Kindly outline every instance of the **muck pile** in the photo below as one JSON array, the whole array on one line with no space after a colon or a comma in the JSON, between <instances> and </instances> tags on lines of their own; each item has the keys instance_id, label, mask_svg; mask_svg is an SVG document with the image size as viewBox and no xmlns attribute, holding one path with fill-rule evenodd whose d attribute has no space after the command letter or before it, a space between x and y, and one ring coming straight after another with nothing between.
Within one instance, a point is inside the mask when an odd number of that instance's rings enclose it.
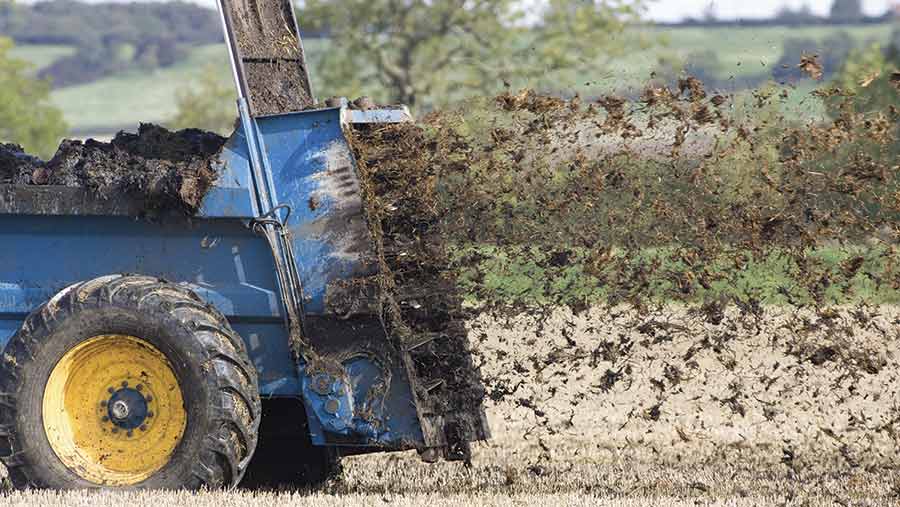
<instances>
[{"instance_id":1,"label":"muck pile","mask_svg":"<svg viewBox=\"0 0 900 507\"><path fill-rule=\"evenodd\" d=\"M225 139L215 134L194 129L172 132L156 125L142 124L137 134L121 132L109 144L89 139L85 142L65 140L51 159L45 162L24 153L19 146L6 144L0 145L0 184L39 185L56 185L89 189L102 199L135 199L143 202L147 213L174 212L189 216L195 214L199 209L203 198L217 177L211 161L225 143Z\"/></svg>"}]
</instances>

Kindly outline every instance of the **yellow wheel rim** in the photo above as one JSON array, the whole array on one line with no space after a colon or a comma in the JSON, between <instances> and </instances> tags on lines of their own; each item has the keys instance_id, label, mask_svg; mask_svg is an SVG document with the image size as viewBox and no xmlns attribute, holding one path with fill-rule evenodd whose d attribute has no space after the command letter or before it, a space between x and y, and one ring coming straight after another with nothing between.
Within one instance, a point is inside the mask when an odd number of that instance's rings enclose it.
<instances>
[{"instance_id":1,"label":"yellow wheel rim","mask_svg":"<svg viewBox=\"0 0 900 507\"><path fill-rule=\"evenodd\" d=\"M89 339L69 351L54 368L45 388L42 405L44 429L53 450L65 466L84 479L99 485L128 486L144 481L167 464L183 436L187 418L181 389L169 361L159 350L140 338L120 335L103 335Z\"/></svg>"}]
</instances>

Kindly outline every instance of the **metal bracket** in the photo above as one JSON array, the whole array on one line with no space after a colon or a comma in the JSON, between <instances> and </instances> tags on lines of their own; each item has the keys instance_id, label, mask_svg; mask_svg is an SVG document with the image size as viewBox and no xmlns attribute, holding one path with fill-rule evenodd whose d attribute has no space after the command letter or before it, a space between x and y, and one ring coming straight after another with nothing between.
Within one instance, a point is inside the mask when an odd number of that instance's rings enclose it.
<instances>
[{"instance_id":1,"label":"metal bracket","mask_svg":"<svg viewBox=\"0 0 900 507\"><path fill-rule=\"evenodd\" d=\"M274 207L259 217L255 218L249 222L249 226L252 231L266 238L272 252L281 293L285 308L285 317L292 344L300 348L294 352L299 356L305 355L305 350L302 291L302 285L299 274L294 261L293 242L287 223L292 213L291 206L283 204ZM286 211L283 220L279 216L279 211Z\"/></svg>"}]
</instances>

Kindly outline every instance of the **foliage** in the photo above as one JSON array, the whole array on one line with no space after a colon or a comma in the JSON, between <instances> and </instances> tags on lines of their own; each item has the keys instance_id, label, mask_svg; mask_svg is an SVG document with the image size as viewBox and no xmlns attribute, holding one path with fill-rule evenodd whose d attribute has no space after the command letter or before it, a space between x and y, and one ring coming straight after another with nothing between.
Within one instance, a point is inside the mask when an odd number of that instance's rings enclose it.
<instances>
[{"instance_id":1,"label":"foliage","mask_svg":"<svg viewBox=\"0 0 900 507\"><path fill-rule=\"evenodd\" d=\"M123 70L137 68L147 70L171 65L185 57L189 46L219 42L222 38L219 24L214 11L183 2L159 3L128 3L87 4L73 1L55 0L29 5L7 4L0 6L0 31L19 43L38 44L63 44L79 48L75 54L61 59L39 72L42 78L52 78L53 85L58 87L88 82Z\"/></svg>"},{"instance_id":2,"label":"foliage","mask_svg":"<svg viewBox=\"0 0 900 507\"><path fill-rule=\"evenodd\" d=\"M842 91L853 94L855 98L848 104L857 112L883 111L892 105L896 106L900 101L900 93L895 85L891 81L892 74L900 69L900 57L890 58L897 53L894 49L883 50L879 44L872 44L867 47L853 51L844 63L836 77L833 84ZM830 99L829 103L832 116L840 116L844 101L837 99Z\"/></svg>"},{"instance_id":3,"label":"foliage","mask_svg":"<svg viewBox=\"0 0 900 507\"><path fill-rule=\"evenodd\" d=\"M328 94L355 96L380 85L383 91L376 99L427 107L450 102L477 93L487 94L501 89L504 83L531 84L552 72L594 69L630 49L625 36L625 27L637 20L642 3L638 0L617 3L552 0L540 14L540 21L530 27L522 3L509 0L436 0L429 2L414 0L311 0L306 3L300 19L320 19L330 30L333 44L327 55L312 55L319 68L315 76L323 80Z\"/></svg>"},{"instance_id":4,"label":"foliage","mask_svg":"<svg viewBox=\"0 0 900 507\"><path fill-rule=\"evenodd\" d=\"M214 67L206 67L198 79L196 86L186 86L178 91L176 100L178 111L175 117L168 123L172 129L197 128L216 132L222 135L228 135L233 130L235 121L235 105L236 96L233 85L226 80L222 79L221 74Z\"/></svg>"},{"instance_id":5,"label":"foliage","mask_svg":"<svg viewBox=\"0 0 900 507\"><path fill-rule=\"evenodd\" d=\"M818 19L808 4L805 4L797 9L793 9L789 6L782 6L775 15L774 21L785 24L793 25L808 24L817 22Z\"/></svg>"},{"instance_id":6,"label":"foliage","mask_svg":"<svg viewBox=\"0 0 900 507\"><path fill-rule=\"evenodd\" d=\"M49 85L45 81L37 80L29 76L30 66L25 62L12 58L8 54L13 45L9 39L0 37L0 142L10 142L22 145L27 151L45 156L52 154L61 137L67 132L68 128L60 111L48 103L49 93Z\"/></svg>"}]
</instances>

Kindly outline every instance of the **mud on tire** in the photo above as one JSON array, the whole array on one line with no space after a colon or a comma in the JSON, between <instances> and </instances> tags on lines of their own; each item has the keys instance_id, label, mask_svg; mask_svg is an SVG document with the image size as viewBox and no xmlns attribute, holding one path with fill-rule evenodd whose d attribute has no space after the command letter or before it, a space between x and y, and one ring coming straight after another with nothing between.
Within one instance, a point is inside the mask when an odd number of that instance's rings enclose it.
<instances>
[{"instance_id":1,"label":"mud on tire","mask_svg":"<svg viewBox=\"0 0 900 507\"><path fill-rule=\"evenodd\" d=\"M13 487L21 488L81 489L103 487L100 483L89 481L65 465L52 447L45 431L42 410L44 387L54 367L68 351L98 335L140 336L166 357L181 389L186 413L183 435L164 466L144 480L126 487L144 489L189 489L233 487L241 480L256 448L261 414L257 375L250 361L244 344L221 314L188 289L153 277L112 275L81 283L68 288L34 311L11 340L0 362L0 459L7 468Z\"/></svg>"}]
</instances>

